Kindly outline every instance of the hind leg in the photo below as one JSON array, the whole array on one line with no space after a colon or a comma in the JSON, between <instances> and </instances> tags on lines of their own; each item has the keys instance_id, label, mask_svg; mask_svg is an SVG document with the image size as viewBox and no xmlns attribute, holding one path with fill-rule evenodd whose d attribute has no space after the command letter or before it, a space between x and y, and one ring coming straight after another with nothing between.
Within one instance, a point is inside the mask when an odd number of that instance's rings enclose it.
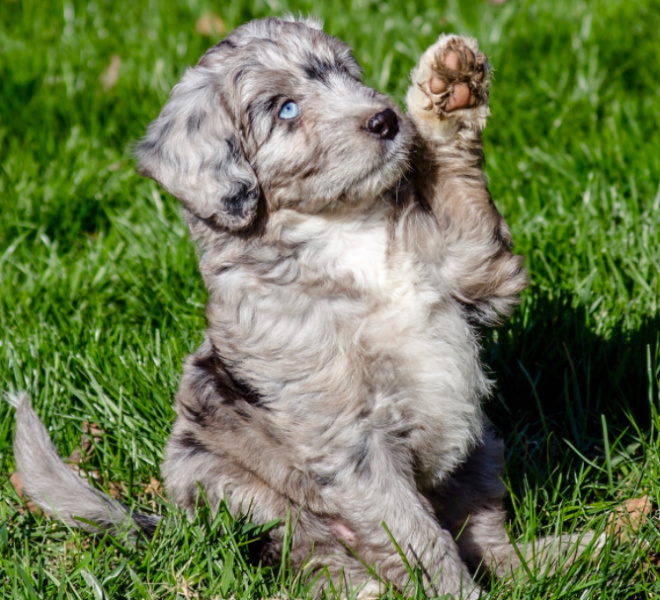
<instances>
[{"instance_id":1,"label":"hind leg","mask_svg":"<svg viewBox=\"0 0 660 600\"><path fill-rule=\"evenodd\" d=\"M260 542L259 558L263 564L273 565L280 564L287 527L291 527L289 556L294 570L303 570L306 579L319 578L314 587L318 595L327 587L356 590L361 587L360 598L378 597L379 587L365 568L345 546L350 546L353 533L337 520L305 510L279 494L258 478L230 459L203 450L190 442L189 432L177 426L169 442L163 467L163 474L169 497L178 505L186 509L191 520L200 499L199 488L203 490L205 498L214 512L223 499L230 513L236 517L247 514L254 523L264 524L279 520L280 524L269 531L267 537Z\"/></svg>"},{"instance_id":2,"label":"hind leg","mask_svg":"<svg viewBox=\"0 0 660 600\"><path fill-rule=\"evenodd\" d=\"M500 577L515 570L520 564L517 553L511 544L505 528L505 513L502 506L502 501L506 494L506 489L501 479L503 467L503 444L491 432L487 432L480 446L476 448L463 466L430 495L435 506L440 522L455 536L461 557L473 571L486 572Z\"/></svg>"}]
</instances>

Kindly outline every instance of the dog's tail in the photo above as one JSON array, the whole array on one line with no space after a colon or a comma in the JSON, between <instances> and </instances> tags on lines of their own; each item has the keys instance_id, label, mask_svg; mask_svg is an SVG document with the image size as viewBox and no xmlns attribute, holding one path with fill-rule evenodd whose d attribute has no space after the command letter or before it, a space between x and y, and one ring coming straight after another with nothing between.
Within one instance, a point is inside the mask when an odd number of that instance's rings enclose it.
<instances>
[{"instance_id":1,"label":"dog's tail","mask_svg":"<svg viewBox=\"0 0 660 600\"><path fill-rule=\"evenodd\" d=\"M62 461L49 436L46 429L33 409L26 394L21 394L16 401L16 428L14 442L14 452L18 475L27 494L35 503L67 524L94 533L105 531L116 535L127 534L134 536L141 533L148 537L152 537L161 518L132 512L109 496L93 488L87 481L76 474Z\"/></svg>"}]
</instances>

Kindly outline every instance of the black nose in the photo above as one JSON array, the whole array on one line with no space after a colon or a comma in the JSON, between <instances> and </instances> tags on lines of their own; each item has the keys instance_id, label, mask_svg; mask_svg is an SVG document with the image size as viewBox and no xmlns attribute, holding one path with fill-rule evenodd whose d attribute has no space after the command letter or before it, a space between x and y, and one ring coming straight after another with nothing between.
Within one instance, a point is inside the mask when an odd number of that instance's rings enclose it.
<instances>
[{"instance_id":1,"label":"black nose","mask_svg":"<svg viewBox=\"0 0 660 600\"><path fill-rule=\"evenodd\" d=\"M389 108L377 113L370 118L367 124L367 128L369 132L383 139L391 140L395 138L399 131L399 126L396 114L393 110Z\"/></svg>"}]
</instances>

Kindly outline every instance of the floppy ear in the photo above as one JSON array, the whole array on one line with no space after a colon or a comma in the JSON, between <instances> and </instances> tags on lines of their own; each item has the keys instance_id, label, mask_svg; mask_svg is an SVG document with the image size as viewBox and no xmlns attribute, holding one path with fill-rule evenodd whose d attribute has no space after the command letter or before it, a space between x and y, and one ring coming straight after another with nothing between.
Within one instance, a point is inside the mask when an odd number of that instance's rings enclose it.
<instances>
[{"instance_id":1,"label":"floppy ear","mask_svg":"<svg viewBox=\"0 0 660 600\"><path fill-rule=\"evenodd\" d=\"M173 89L170 98L159 116L149 127L145 137L137 146L138 168L141 174L155 179L169 192L178 198L188 210L198 217L233 231L248 227L255 218L259 194L258 181L242 150L240 135L225 104L223 90L226 80L217 69L200 65L187 70L180 82Z\"/></svg>"}]
</instances>

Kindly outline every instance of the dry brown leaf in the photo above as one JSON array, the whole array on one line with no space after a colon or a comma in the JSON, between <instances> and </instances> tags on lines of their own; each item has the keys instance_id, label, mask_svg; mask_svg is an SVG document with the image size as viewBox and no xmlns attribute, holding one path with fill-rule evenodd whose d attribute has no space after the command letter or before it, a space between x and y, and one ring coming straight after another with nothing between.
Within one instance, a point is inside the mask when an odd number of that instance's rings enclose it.
<instances>
[{"instance_id":1,"label":"dry brown leaf","mask_svg":"<svg viewBox=\"0 0 660 600\"><path fill-rule=\"evenodd\" d=\"M144 490L146 495L163 497L163 493L162 486L159 480L151 475L149 484L146 485Z\"/></svg>"},{"instance_id":2,"label":"dry brown leaf","mask_svg":"<svg viewBox=\"0 0 660 600\"><path fill-rule=\"evenodd\" d=\"M76 448L69 456L65 461L70 466L77 465L82 462L83 456L83 452L81 448Z\"/></svg>"},{"instance_id":3,"label":"dry brown leaf","mask_svg":"<svg viewBox=\"0 0 660 600\"><path fill-rule=\"evenodd\" d=\"M14 488L17 494L25 503L26 508L31 512L36 513L40 511L37 505L32 502L25 496L23 488L23 484L17 472L14 472L10 477L10 482ZM20 506L16 508L20 514L25 514L24 508Z\"/></svg>"},{"instance_id":4,"label":"dry brown leaf","mask_svg":"<svg viewBox=\"0 0 660 600\"><path fill-rule=\"evenodd\" d=\"M100 470L96 469L89 471L84 470L86 469L78 468L77 472L79 476L85 478L85 477L93 479L99 481L101 480L101 475Z\"/></svg>"},{"instance_id":5,"label":"dry brown leaf","mask_svg":"<svg viewBox=\"0 0 660 600\"><path fill-rule=\"evenodd\" d=\"M83 435L80 443L80 447L74 450L69 457L65 461L72 467L90 459L93 451L93 445L92 441L97 444L100 443L101 439L105 432L95 423L90 423L84 420L82 424Z\"/></svg>"},{"instance_id":6,"label":"dry brown leaf","mask_svg":"<svg viewBox=\"0 0 660 600\"><path fill-rule=\"evenodd\" d=\"M18 496L22 499L24 498L23 489L23 485L21 480L17 472L13 472L10 478L10 481L16 492Z\"/></svg>"},{"instance_id":7,"label":"dry brown leaf","mask_svg":"<svg viewBox=\"0 0 660 600\"><path fill-rule=\"evenodd\" d=\"M110 63L99 77L101 83L104 91L107 92L113 88L117 84L122 62L118 54L113 54L110 59Z\"/></svg>"},{"instance_id":8,"label":"dry brown leaf","mask_svg":"<svg viewBox=\"0 0 660 600\"><path fill-rule=\"evenodd\" d=\"M103 431L97 423L90 423L84 419L82 426L83 433L93 436L95 442L99 442L101 437L106 433Z\"/></svg>"},{"instance_id":9,"label":"dry brown leaf","mask_svg":"<svg viewBox=\"0 0 660 600\"><path fill-rule=\"evenodd\" d=\"M111 497L116 499L121 497L122 493L122 491L119 485L113 482L110 482L109 485L107 492Z\"/></svg>"},{"instance_id":10,"label":"dry brown leaf","mask_svg":"<svg viewBox=\"0 0 660 600\"><path fill-rule=\"evenodd\" d=\"M65 461L74 471L80 463L88 460L91 456L93 447L91 440L87 437L83 436L79 447L74 450Z\"/></svg>"},{"instance_id":11,"label":"dry brown leaf","mask_svg":"<svg viewBox=\"0 0 660 600\"><path fill-rule=\"evenodd\" d=\"M617 537L622 541L629 541L634 537L633 534L641 529L645 523L651 511L652 506L648 494L639 498L632 498L625 501L609 516L607 529L608 533Z\"/></svg>"},{"instance_id":12,"label":"dry brown leaf","mask_svg":"<svg viewBox=\"0 0 660 600\"><path fill-rule=\"evenodd\" d=\"M207 12L200 17L196 22L195 27L196 31L200 34L209 37L217 37L223 35L226 31L226 27L224 21L219 16L212 12Z\"/></svg>"}]
</instances>

